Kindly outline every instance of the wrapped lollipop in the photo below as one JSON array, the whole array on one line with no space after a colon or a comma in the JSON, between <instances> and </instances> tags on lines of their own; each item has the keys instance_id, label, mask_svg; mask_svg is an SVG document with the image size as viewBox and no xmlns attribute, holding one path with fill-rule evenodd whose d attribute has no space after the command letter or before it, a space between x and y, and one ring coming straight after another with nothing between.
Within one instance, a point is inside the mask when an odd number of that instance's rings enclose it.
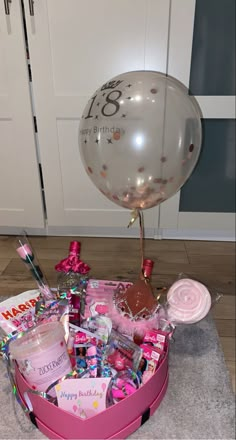
<instances>
[{"instance_id":1,"label":"wrapped lollipop","mask_svg":"<svg viewBox=\"0 0 236 440\"><path fill-rule=\"evenodd\" d=\"M182 278L172 284L170 288L167 293L168 315L169 320L175 324L193 324L198 322L204 318L208 313L212 305L212 300L211 295L209 291L206 286L198 281L188 278Z\"/></svg>"}]
</instances>

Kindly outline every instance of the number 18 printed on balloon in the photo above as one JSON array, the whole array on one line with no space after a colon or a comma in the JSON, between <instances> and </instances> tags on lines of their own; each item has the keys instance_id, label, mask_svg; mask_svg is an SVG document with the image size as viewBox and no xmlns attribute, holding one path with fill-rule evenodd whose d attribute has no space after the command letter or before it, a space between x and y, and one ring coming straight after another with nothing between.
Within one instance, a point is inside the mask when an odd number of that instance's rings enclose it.
<instances>
[{"instance_id":1,"label":"number 18 printed on balloon","mask_svg":"<svg viewBox=\"0 0 236 440\"><path fill-rule=\"evenodd\" d=\"M193 96L189 96L187 88L174 78L155 71L134 71L121 74L106 83L95 92L87 104L81 118L79 130L79 142L80 152L85 169L95 186L109 199L118 205L131 209L147 209L159 204L176 193L190 176L197 162L201 147L201 113L197 102Z\"/></svg>"}]
</instances>

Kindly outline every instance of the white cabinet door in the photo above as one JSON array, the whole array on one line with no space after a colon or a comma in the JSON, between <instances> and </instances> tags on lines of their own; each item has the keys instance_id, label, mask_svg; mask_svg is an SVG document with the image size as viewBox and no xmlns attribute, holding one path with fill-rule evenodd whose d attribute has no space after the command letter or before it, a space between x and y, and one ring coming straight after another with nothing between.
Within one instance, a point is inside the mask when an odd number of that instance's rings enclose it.
<instances>
[{"instance_id":1,"label":"white cabinet door","mask_svg":"<svg viewBox=\"0 0 236 440\"><path fill-rule=\"evenodd\" d=\"M159 235L165 238L184 239L229 240L233 240L235 236L235 214L230 212L188 212L180 211L180 190L176 195L160 205L160 214ZM167 73L175 77L189 87L195 15L196 0L172 0L170 23L171 22L169 40L168 63ZM214 96L195 96L198 102L204 119L235 119L235 96ZM205 34L201 34L203 47L207 48L207 30L205 27ZM201 64L201 70L203 79L205 73L207 61L205 57ZM202 16L203 24L206 28L206 17ZM209 170L215 163L208 162ZM225 33L227 29L225 25Z\"/></svg>"},{"instance_id":2,"label":"white cabinet door","mask_svg":"<svg viewBox=\"0 0 236 440\"><path fill-rule=\"evenodd\" d=\"M165 72L167 61L168 29L170 1L166 0L38 0L34 2L34 17L30 16L28 0L24 0L32 73L35 109L37 117L38 133L45 191L49 233L78 231L80 234L125 235L130 215L128 210L122 209L109 201L93 186L82 166L78 146L78 134L79 120L86 103L96 89L115 75L126 71L147 69ZM154 230L158 225L158 207L145 212L146 233L153 236ZM127 231L132 234L133 227Z\"/></svg>"},{"instance_id":3,"label":"white cabinet door","mask_svg":"<svg viewBox=\"0 0 236 440\"><path fill-rule=\"evenodd\" d=\"M10 233L11 227L28 228L44 228L44 216L39 171L36 153L32 112L29 88L29 81L21 11L21 0L15 0L9 3L10 15L5 14L4 2L0 1L0 233L6 233L8 227Z\"/></svg>"}]
</instances>

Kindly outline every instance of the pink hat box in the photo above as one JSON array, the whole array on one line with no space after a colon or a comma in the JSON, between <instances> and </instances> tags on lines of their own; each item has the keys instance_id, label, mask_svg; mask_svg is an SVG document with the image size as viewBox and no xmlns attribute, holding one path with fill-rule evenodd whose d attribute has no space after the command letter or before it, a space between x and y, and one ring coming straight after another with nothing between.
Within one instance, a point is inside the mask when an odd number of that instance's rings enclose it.
<instances>
[{"instance_id":1,"label":"pink hat box","mask_svg":"<svg viewBox=\"0 0 236 440\"><path fill-rule=\"evenodd\" d=\"M38 395L30 392L30 388L16 365L15 368L15 377L16 383L20 397L30 411L28 415L31 420L44 435L51 439L125 439L135 431L149 419L158 407L162 400L167 389L168 381L168 352L167 352L156 372L146 383L133 394L102 412L90 418L83 420L76 416L60 408Z\"/></svg>"}]
</instances>

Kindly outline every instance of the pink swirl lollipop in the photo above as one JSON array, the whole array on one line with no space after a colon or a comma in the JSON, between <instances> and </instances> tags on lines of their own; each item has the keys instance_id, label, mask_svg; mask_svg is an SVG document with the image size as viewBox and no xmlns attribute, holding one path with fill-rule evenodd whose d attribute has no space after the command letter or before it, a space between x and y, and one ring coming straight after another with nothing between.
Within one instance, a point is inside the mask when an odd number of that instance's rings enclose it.
<instances>
[{"instance_id":1,"label":"pink swirl lollipop","mask_svg":"<svg viewBox=\"0 0 236 440\"><path fill-rule=\"evenodd\" d=\"M210 309L211 305L211 298L210 294L208 290L204 285L197 281L191 279L185 278L186 279L181 279L173 284L170 288L167 294L167 300L169 305L168 310L168 315L169 319L175 323L183 323L190 324L195 323L199 321L205 317L208 313Z\"/></svg>"}]
</instances>

